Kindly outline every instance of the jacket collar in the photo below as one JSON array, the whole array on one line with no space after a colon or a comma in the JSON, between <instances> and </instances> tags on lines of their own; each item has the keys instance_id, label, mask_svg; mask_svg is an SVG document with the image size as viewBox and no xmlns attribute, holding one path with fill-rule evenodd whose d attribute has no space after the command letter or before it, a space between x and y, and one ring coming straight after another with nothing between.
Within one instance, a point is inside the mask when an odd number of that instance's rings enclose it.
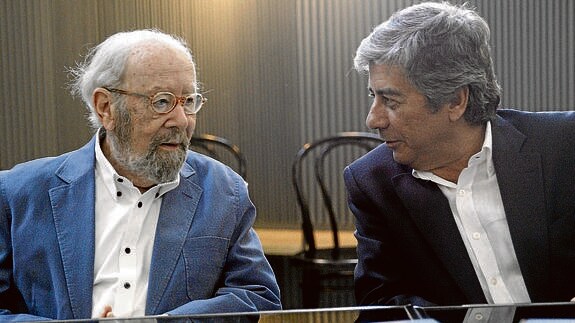
<instances>
[{"instance_id":1,"label":"jacket collar","mask_svg":"<svg viewBox=\"0 0 575 323\"><path fill-rule=\"evenodd\" d=\"M88 144L76 151L68 154L64 161L55 173L64 183L49 190L55 226L65 278L62 283L66 284L72 313L74 318L81 318L90 317L92 309L92 293L94 265L94 200L95 196L94 177L94 169L95 163L94 152L95 136Z\"/></svg>"},{"instance_id":2,"label":"jacket collar","mask_svg":"<svg viewBox=\"0 0 575 323\"><path fill-rule=\"evenodd\" d=\"M174 272L178 260L181 254L197 208L203 190L194 180L195 171L186 161L180 173L181 177L179 186L164 195L157 226L153 250L146 307L146 315L160 314L157 310L162 306L161 302L166 300L164 296L170 280Z\"/></svg>"},{"instance_id":3,"label":"jacket collar","mask_svg":"<svg viewBox=\"0 0 575 323\"><path fill-rule=\"evenodd\" d=\"M493 159L505 212L519 265L531 299L538 299L537 291L544 291L548 289L547 285L548 279L547 275L549 264L541 259L549 259L546 210L544 195L544 184L542 166L542 156L537 152L532 151L525 146L527 137L505 120L499 117L496 121L496 130L493 134L493 144L494 148ZM514 183L506 186L505 183Z\"/></svg>"}]
</instances>

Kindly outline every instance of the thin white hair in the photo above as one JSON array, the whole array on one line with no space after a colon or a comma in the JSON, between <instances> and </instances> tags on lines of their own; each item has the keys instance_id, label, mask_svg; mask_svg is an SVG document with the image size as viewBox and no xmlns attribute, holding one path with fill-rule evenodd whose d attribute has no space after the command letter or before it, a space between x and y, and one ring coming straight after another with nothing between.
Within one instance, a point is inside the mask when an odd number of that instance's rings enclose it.
<instances>
[{"instance_id":1,"label":"thin white hair","mask_svg":"<svg viewBox=\"0 0 575 323\"><path fill-rule=\"evenodd\" d=\"M119 87L122 82L122 77L128 57L133 50L144 43L158 42L166 45L185 54L195 68L195 65L192 53L187 44L182 38L164 33L156 29L144 29L113 34L101 43L90 50L82 62L78 63L74 68L68 69L71 77L70 90L72 95L80 97L88 110L88 119L91 125L95 130L102 126L92 102L92 95L95 89L99 87ZM197 80L194 86L197 88Z\"/></svg>"}]
</instances>

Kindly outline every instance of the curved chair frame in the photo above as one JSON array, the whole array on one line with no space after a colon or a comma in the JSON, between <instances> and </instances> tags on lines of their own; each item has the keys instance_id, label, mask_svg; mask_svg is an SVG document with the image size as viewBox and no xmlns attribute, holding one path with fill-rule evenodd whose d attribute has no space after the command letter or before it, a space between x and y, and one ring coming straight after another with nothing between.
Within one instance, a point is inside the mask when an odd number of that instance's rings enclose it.
<instances>
[{"instance_id":1,"label":"curved chair frame","mask_svg":"<svg viewBox=\"0 0 575 323\"><path fill-rule=\"evenodd\" d=\"M365 148L366 152L378 145L384 142L378 135L372 133L360 132L343 132L310 143L306 143L298 152L292 166L292 184L295 190L302 217L302 228L305 242L307 246L306 254L311 257L316 253L317 249L313 232L314 230L310 214L310 209L308 200L304 197L304 193L302 189L303 180L301 167L302 161L312 150L318 146L325 145L314 162L316 180L320 187L323 203L328 213L330 226L332 232L333 246L332 255L334 259L339 259L340 247L338 235L338 227L336 215L326 182L323 166L323 161L330 151L337 147L352 144Z\"/></svg>"},{"instance_id":2,"label":"curved chair frame","mask_svg":"<svg viewBox=\"0 0 575 323\"><path fill-rule=\"evenodd\" d=\"M209 156L215 159L220 159L220 157L214 148L209 145L214 145L222 147L231 153L234 157L237 163L238 174L247 181L246 159L239 147L227 139L217 136L209 134L199 134L192 137L190 141L190 146L195 146L200 148Z\"/></svg>"},{"instance_id":3,"label":"curved chair frame","mask_svg":"<svg viewBox=\"0 0 575 323\"><path fill-rule=\"evenodd\" d=\"M367 152L384 142L377 134L363 132L344 132L304 144L297 153L292 165L292 184L295 190L298 204L300 208L302 219L302 228L305 246L303 251L291 257L292 263L302 269L302 304L304 308L314 308L320 306L320 291L335 292L333 291L349 292L353 282L353 270L357 262L356 248L341 248L338 233L338 218L328 186L324 166L325 159L333 149L346 145L361 148ZM315 183L319 188L323 208L327 211L331 236L333 243L332 248L317 248L314 233L314 227L311 215L309 198L305 198L303 172L304 165L313 168ZM321 284L323 280L333 282L328 285ZM336 304L340 306L349 304Z\"/></svg>"}]
</instances>

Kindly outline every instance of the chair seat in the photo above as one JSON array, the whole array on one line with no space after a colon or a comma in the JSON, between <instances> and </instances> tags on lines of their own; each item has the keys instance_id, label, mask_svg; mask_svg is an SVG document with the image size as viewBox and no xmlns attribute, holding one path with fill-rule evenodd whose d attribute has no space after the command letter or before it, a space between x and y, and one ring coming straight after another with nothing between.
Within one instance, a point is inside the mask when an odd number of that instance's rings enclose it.
<instances>
[{"instance_id":1,"label":"chair seat","mask_svg":"<svg viewBox=\"0 0 575 323\"><path fill-rule=\"evenodd\" d=\"M355 248L343 248L339 250L338 258L334 257L333 249L316 249L312 256L303 252L297 254L291 257L291 263L301 270L301 279L300 286L302 290L302 304L304 308L316 308L322 306L350 306L354 304L353 296L354 276L354 272L357 261ZM326 300L320 296L325 293L329 293L331 297ZM345 302L343 304L334 304L335 299Z\"/></svg>"}]
</instances>

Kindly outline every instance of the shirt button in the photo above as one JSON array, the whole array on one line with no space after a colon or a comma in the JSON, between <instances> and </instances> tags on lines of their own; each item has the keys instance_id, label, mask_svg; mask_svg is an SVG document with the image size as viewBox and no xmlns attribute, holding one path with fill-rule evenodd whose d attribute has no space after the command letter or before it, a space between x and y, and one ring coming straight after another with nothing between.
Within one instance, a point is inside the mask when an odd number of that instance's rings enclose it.
<instances>
[{"instance_id":1,"label":"shirt button","mask_svg":"<svg viewBox=\"0 0 575 323\"><path fill-rule=\"evenodd\" d=\"M118 178L117 181L121 183L123 182L123 179L122 178Z\"/></svg>"},{"instance_id":2,"label":"shirt button","mask_svg":"<svg viewBox=\"0 0 575 323\"><path fill-rule=\"evenodd\" d=\"M122 192L120 191L119 191L115 194L119 197L123 196L122 195Z\"/></svg>"},{"instance_id":3,"label":"shirt button","mask_svg":"<svg viewBox=\"0 0 575 323\"><path fill-rule=\"evenodd\" d=\"M482 235L478 232L474 232L472 235L472 238L475 240L479 240L481 236Z\"/></svg>"},{"instance_id":4,"label":"shirt button","mask_svg":"<svg viewBox=\"0 0 575 323\"><path fill-rule=\"evenodd\" d=\"M475 314L475 318L477 321L481 321L483 318L483 317L482 313L477 313Z\"/></svg>"},{"instance_id":5,"label":"shirt button","mask_svg":"<svg viewBox=\"0 0 575 323\"><path fill-rule=\"evenodd\" d=\"M123 286L125 289L129 289L131 286L129 282L125 282Z\"/></svg>"},{"instance_id":6,"label":"shirt button","mask_svg":"<svg viewBox=\"0 0 575 323\"><path fill-rule=\"evenodd\" d=\"M131 252L131 250L128 246L126 249L125 247L125 252L126 254L130 254Z\"/></svg>"},{"instance_id":7,"label":"shirt button","mask_svg":"<svg viewBox=\"0 0 575 323\"><path fill-rule=\"evenodd\" d=\"M458 193L459 196L464 196L466 192L464 191L466 190L459 190Z\"/></svg>"},{"instance_id":8,"label":"shirt button","mask_svg":"<svg viewBox=\"0 0 575 323\"><path fill-rule=\"evenodd\" d=\"M155 198L158 198L159 197L159 193L158 191L155 195Z\"/></svg>"},{"instance_id":9,"label":"shirt button","mask_svg":"<svg viewBox=\"0 0 575 323\"><path fill-rule=\"evenodd\" d=\"M498 281L498 279L494 277L490 279L490 281L492 285L497 285Z\"/></svg>"},{"instance_id":10,"label":"shirt button","mask_svg":"<svg viewBox=\"0 0 575 323\"><path fill-rule=\"evenodd\" d=\"M143 202L138 202L138 208L141 208L143 204L141 203Z\"/></svg>"}]
</instances>

